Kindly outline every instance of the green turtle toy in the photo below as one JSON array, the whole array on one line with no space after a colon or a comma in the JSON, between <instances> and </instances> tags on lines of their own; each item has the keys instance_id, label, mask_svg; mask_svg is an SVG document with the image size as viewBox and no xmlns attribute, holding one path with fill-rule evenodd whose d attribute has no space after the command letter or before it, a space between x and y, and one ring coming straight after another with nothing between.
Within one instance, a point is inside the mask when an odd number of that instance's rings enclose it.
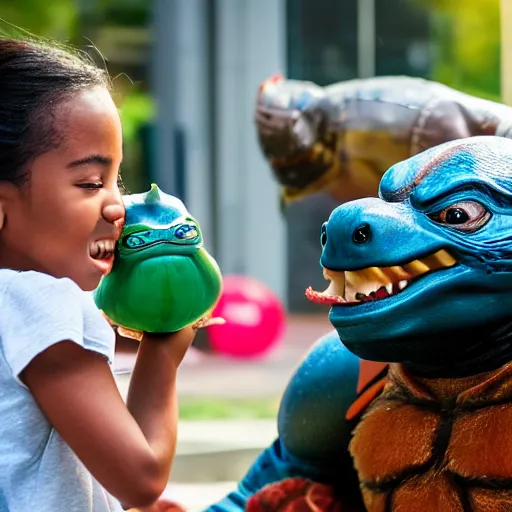
<instances>
[{"instance_id":1,"label":"green turtle toy","mask_svg":"<svg viewBox=\"0 0 512 512\"><path fill-rule=\"evenodd\" d=\"M175 332L188 325L195 324L208 316L215 306L220 296L222 287L222 276L217 263L204 248L199 224L189 213L182 201L161 191L155 183L148 192L123 196L126 212L125 224L117 246L114 264L111 272L103 278L94 293L95 302L111 322L128 331L161 332Z\"/></svg>"}]
</instances>

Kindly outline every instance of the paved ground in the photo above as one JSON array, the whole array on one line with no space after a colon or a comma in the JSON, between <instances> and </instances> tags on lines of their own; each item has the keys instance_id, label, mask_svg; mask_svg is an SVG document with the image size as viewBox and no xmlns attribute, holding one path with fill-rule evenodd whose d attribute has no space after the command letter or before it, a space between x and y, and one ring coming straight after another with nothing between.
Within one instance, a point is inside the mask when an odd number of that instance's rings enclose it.
<instances>
[{"instance_id":1,"label":"paved ground","mask_svg":"<svg viewBox=\"0 0 512 512\"><path fill-rule=\"evenodd\" d=\"M178 440L176 456L173 466L171 481L175 483L212 483L226 481L236 481L242 478L261 452L273 442L277 436L277 423L274 418L270 420L258 420L200 421L180 422L178 432Z\"/></svg>"}]
</instances>

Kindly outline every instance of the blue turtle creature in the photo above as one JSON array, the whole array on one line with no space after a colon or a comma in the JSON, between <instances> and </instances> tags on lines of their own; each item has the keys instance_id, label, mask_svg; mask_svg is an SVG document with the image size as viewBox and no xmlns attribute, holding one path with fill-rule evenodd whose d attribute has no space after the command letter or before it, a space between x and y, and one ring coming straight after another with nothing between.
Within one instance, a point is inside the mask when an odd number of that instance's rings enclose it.
<instances>
[{"instance_id":1,"label":"blue turtle creature","mask_svg":"<svg viewBox=\"0 0 512 512\"><path fill-rule=\"evenodd\" d=\"M493 136L483 136L447 142L393 166L382 176L378 197L357 200L338 206L321 229L321 268L329 284L325 291L307 290L309 300L331 305L329 318L335 330L314 346L292 377L282 399L278 418L279 438L260 455L233 493L210 507L208 511L233 511L442 512L502 512L512 510L512 140Z\"/></svg>"}]
</instances>

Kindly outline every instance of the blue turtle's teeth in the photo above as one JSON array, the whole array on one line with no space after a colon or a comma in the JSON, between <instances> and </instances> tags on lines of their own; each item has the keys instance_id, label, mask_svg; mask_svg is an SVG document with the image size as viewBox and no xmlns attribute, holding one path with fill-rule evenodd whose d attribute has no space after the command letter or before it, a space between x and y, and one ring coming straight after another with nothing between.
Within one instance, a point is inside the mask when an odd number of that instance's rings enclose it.
<instances>
[{"instance_id":1,"label":"blue turtle's teeth","mask_svg":"<svg viewBox=\"0 0 512 512\"><path fill-rule=\"evenodd\" d=\"M358 292L355 294L355 298L357 301L364 302L383 299L397 294L407 286L408 281L402 281L397 284L389 283L385 286L381 286L378 290L370 292L368 295Z\"/></svg>"},{"instance_id":2,"label":"blue turtle's teeth","mask_svg":"<svg viewBox=\"0 0 512 512\"><path fill-rule=\"evenodd\" d=\"M308 293L312 297L330 299L337 299L338 303L354 303L380 299L395 295L404 289L412 279L431 271L450 267L456 264L456 260L445 250L440 250L424 258L406 263L402 266L384 267L373 267L352 271L334 271L324 268L324 277L330 281L329 287L323 292Z\"/></svg>"}]
</instances>

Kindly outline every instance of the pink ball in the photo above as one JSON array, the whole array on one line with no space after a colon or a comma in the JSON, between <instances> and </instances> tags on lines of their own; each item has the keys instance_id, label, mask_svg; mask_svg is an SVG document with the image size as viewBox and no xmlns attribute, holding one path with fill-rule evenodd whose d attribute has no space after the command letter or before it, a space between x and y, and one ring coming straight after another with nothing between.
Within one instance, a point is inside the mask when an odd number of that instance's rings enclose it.
<instances>
[{"instance_id":1,"label":"pink ball","mask_svg":"<svg viewBox=\"0 0 512 512\"><path fill-rule=\"evenodd\" d=\"M213 317L220 316L226 320L225 325L213 325L207 328L209 341L213 350L224 355L240 358L251 358L265 355L282 340L285 329L285 310L277 297L268 287L254 279L244 276L231 275L223 277L223 291L220 299L213 313Z\"/></svg>"}]
</instances>

